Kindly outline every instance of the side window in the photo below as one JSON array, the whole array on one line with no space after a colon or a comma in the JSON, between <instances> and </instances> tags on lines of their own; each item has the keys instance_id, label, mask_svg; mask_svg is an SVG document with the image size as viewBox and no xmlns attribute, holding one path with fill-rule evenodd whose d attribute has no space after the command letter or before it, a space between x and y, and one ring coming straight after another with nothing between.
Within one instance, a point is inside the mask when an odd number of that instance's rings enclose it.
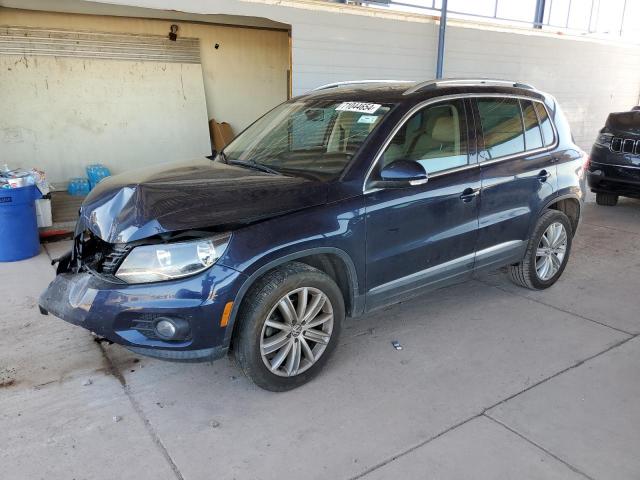
<instances>
[{"instance_id":1,"label":"side window","mask_svg":"<svg viewBox=\"0 0 640 480\"><path fill-rule=\"evenodd\" d=\"M521 111L518 99L506 98L478 98L477 103L483 132L485 147L483 156L487 159L493 159L505 156L525 152L525 143Z\"/></svg>"},{"instance_id":2,"label":"side window","mask_svg":"<svg viewBox=\"0 0 640 480\"><path fill-rule=\"evenodd\" d=\"M394 161L402 159L419 162L429 174L463 166L468 164L468 147L467 126L463 100L456 100L426 107L413 115L396 134L382 156L382 166L386 166Z\"/></svg>"},{"instance_id":3,"label":"side window","mask_svg":"<svg viewBox=\"0 0 640 480\"><path fill-rule=\"evenodd\" d=\"M539 102L534 102L535 108L537 112L541 127L543 135L545 147L546 146L552 145L555 141L553 128L549 117L546 108Z\"/></svg>"},{"instance_id":4,"label":"side window","mask_svg":"<svg viewBox=\"0 0 640 480\"><path fill-rule=\"evenodd\" d=\"M526 100L521 100L521 105L523 114L523 118L525 134L525 144L526 150L534 150L543 147L543 141L540 126L538 122L538 118L532 101Z\"/></svg>"}]
</instances>

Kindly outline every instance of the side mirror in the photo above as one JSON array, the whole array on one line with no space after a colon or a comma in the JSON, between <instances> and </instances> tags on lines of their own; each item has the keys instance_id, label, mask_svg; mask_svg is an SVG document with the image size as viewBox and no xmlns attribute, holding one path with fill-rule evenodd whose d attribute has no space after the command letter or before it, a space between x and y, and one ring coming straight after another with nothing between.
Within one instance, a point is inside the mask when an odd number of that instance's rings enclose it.
<instances>
[{"instance_id":1,"label":"side mirror","mask_svg":"<svg viewBox=\"0 0 640 480\"><path fill-rule=\"evenodd\" d=\"M380 179L371 182L371 186L375 188L403 188L411 186L422 185L428 182L428 175L423 166L419 163L415 161L403 160L396 160L382 169L380 173Z\"/></svg>"}]
</instances>

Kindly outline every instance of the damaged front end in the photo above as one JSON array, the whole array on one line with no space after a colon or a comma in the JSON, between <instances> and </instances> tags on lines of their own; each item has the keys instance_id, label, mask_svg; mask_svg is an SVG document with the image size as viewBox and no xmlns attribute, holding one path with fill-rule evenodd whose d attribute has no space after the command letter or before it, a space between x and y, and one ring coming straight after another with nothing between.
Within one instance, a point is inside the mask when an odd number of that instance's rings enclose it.
<instances>
[{"instance_id":1,"label":"damaged front end","mask_svg":"<svg viewBox=\"0 0 640 480\"><path fill-rule=\"evenodd\" d=\"M226 304L233 301L245 277L235 270L212 262L196 271L172 278L168 276L162 281L140 281L120 278L124 261L137 248L145 255L146 249L153 248L171 252L176 246L210 242L211 232L190 232L123 244L109 244L87 229L82 229L80 221L71 251L55 261L57 276L40 298L39 303L42 314L50 313L70 323L87 329L112 342L120 344L138 353L170 360L195 361L215 359L225 354L228 347L227 329L219 323ZM168 257L155 252L155 262ZM150 275L146 267L142 280Z\"/></svg>"},{"instance_id":2,"label":"damaged front end","mask_svg":"<svg viewBox=\"0 0 640 480\"><path fill-rule=\"evenodd\" d=\"M130 244L111 244L102 240L88 230L84 230L75 236L71 251L60 257L52 260L52 265L57 265L56 270L56 274L86 272L100 275L106 280L117 282L123 282L115 276L118 266L134 246Z\"/></svg>"}]
</instances>

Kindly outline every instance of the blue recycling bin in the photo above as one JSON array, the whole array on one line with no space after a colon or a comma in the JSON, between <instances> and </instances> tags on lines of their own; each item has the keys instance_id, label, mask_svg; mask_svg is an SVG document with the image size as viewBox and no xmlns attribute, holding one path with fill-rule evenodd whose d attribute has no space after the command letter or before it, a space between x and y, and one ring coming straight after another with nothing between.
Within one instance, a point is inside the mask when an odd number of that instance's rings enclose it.
<instances>
[{"instance_id":1,"label":"blue recycling bin","mask_svg":"<svg viewBox=\"0 0 640 480\"><path fill-rule=\"evenodd\" d=\"M35 200L42 197L36 186L31 185L19 188L0 189L0 262L9 262L31 258L39 253L40 247L36 213Z\"/></svg>"}]
</instances>

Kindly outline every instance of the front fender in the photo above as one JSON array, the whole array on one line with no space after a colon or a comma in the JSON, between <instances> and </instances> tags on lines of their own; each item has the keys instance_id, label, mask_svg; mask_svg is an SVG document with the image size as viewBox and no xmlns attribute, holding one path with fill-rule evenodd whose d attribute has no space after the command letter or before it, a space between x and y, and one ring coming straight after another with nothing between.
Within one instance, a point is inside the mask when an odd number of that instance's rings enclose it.
<instances>
[{"instance_id":1,"label":"front fender","mask_svg":"<svg viewBox=\"0 0 640 480\"><path fill-rule=\"evenodd\" d=\"M339 258L345 266L349 287L350 303L355 314L361 312L364 284L365 249L364 199L360 196L286 215L248 226L234 232L230 243L219 263L242 272L248 278L241 287L234 302L224 343L230 342L237 315L245 296L253 283L268 271L284 263L312 255L333 255Z\"/></svg>"}]
</instances>

